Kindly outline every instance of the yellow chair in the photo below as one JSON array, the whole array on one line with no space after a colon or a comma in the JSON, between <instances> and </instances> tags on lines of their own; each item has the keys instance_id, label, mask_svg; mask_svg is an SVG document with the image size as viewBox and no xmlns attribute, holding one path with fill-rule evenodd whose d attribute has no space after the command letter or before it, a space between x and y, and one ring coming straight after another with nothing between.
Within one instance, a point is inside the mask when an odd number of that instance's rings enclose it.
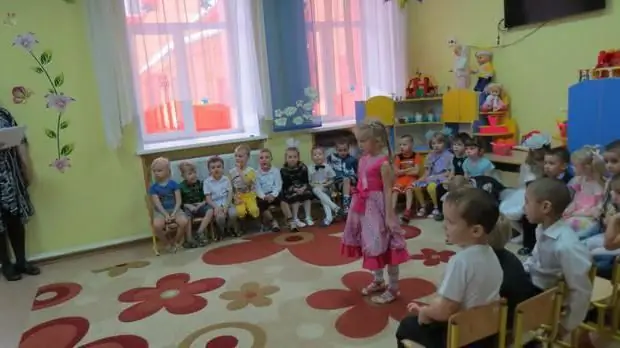
<instances>
[{"instance_id":1,"label":"yellow chair","mask_svg":"<svg viewBox=\"0 0 620 348\"><path fill-rule=\"evenodd\" d=\"M503 299L490 304L473 308L459 312L451 316L448 322L448 348L457 348L465 346L477 341L496 334L498 335L498 348L506 348L506 342L507 310L506 301Z\"/></svg>"},{"instance_id":2,"label":"yellow chair","mask_svg":"<svg viewBox=\"0 0 620 348\"><path fill-rule=\"evenodd\" d=\"M564 294L564 283L560 282L557 286L547 290L540 294L522 302L516 307L514 316L513 329L513 347L520 348L526 343L523 336L528 333L533 332L538 332L532 339L548 344L555 341L558 332Z\"/></svg>"}]
</instances>

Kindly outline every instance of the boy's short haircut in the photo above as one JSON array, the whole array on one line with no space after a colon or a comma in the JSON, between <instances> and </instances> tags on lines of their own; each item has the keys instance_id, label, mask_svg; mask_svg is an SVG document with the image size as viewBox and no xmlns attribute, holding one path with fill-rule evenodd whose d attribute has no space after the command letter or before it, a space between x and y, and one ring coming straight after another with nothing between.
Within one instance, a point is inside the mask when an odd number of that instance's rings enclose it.
<instances>
[{"instance_id":1,"label":"boy's short haircut","mask_svg":"<svg viewBox=\"0 0 620 348\"><path fill-rule=\"evenodd\" d=\"M458 132L453 138L453 143L456 142L460 142L464 144L466 144L471 138L471 137L468 133L464 132Z\"/></svg>"},{"instance_id":2,"label":"boy's short haircut","mask_svg":"<svg viewBox=\"0 0 620 348\"><path fill-rule=\"evenodd\" d=\"M207 163L207 168L209 168L210 170L211 165L218 162L221 163L222 167L224 167L224 162L222 158L218 156L214 156L210 158Z\"/></svg>"},{"instance_id":3,"label":"boy's short haircut","mask_svg":"<svg viewBox=\"0 0 620 348\"><path fill-rule=\"evenodd\" d=\"M350 143L348 139L344 137L340 137L342 138L338 138L335 143L336 146L346 146L348 148L350 145Z\"/></svg>"},{"instance_id":4,"label":"boy's short haircut","mask_svg":"<svg viewBox=\"0 0 620 348\"><path fill-rule=\"evenodd\" d=\"M311 151L311 154L314 154L315 151L319 150L323 153L325 153L324 149L320 146L314 146Z\"/></svg>"},{"instance_id":5,"label":"boy's short haircut","mask_svg":"<svg viewBox=\"0 0 620 348\"><path fill-rule=\"evenodd\" d=\"M552 211L555 216L560 216L572 200L570 190L564 182L556 178L542 177L529 183L527 189L537 201L549 201L552 207Z\"/></svg>"},{"instance_id":6,"label":"boy's short haircut","mask_svg":"<svg viewBox=\"0 0 620 348\"><path fill-rule=\"evenodd\" d=\"M461 218L470 226L479 225L483 228L485 233L489 234L494 229L499 217L499 207L497 202L491 194L479 188L462 188L449 193L446 197L444 204L451 204L455 205L460 213Z\"/></svg>"},{"instance_id":7,"label":"boy's short haircut","mask_svg":"<svg viewBox=\"0 0 620 348\"><path fill-rule=\"evenodd\" d=\"M482 148L480 140L476 137L469 137L464 143L465 147L471 147Z\"/></svg>"},{"instance_id":8,"label":"boy's short haircut","mask_svg":"<svg viewBox=\"0 0 620 348\"><path fill-rule=\"evenodd\" d=\"M473 187L471 181L463 176L461 175L457 175L455 176L454 176L449 180L447 184L447 188L448 192L456 191L456 190L469 187Z\"/></svg>"},{"instance_id":9,"label":"boy's short haircut","mask_svg":"<svg viewBox=\"0 0 620 348\"><path fill-rule=\"evenodd\" d=\"M411 135L407 134L404 134L406 135L403 135L399 138L404 139L405 139L409 141L409 142L413 142L413 138Z\"/></svg>"},{"instance_id":10,"label":"boy's short haircut","mask_svg":"<svg viewBox=\"0 0 620 348\"><path fill-rule=\"evenodd\" d=\"M546 155L554 156L554 157L558 158L561 162L565 164L569 164L570 162L570 153L566 148L560 147L559 148L555 148L549 149L546 153Z\"/></svg>"},{"instance_id":11,"label":"boy's short haircut","mask_svg":"<svg viewBox=\"0 0 620 348\"><path fill-rule=\"evenodd\" d=\"M160 165L170 167L170 162L167 158L163 157L158 157L153 160L151 164L151 170Z\"/></svg>"},{"instance_id":12,"label":"boy's short haircut","mask_svg":"<svg viewBox=\"0 0 620 348\"><path fill-rule=\"evenodd\" d=\"M194 163L187 161L182 161L178 166L181 175L184 175L192 171L195 172L196 172L196 167L194 164Z\"/></svg>"},{"instance_id":13,"label":"boy's short haircut","mask_svg":"<svg viewBox=\"0 0 620 348\"><path fill-rule=\"evenodd\" d=\"M273 159L273 155L271 150L267 148L262 148L260 151L260 153L265 153L269 154Z\"/></svg>"},{"instance_id":14,"label":"boy's short haircut","mask_svg":"<svg viewBox=\"0 0 620 348\"><path fill-rule=\"evenodd\" d=\"M620 140L614 140L606 145L604 150L608 152L620 152Z\"/></svg>"}]
</instances>

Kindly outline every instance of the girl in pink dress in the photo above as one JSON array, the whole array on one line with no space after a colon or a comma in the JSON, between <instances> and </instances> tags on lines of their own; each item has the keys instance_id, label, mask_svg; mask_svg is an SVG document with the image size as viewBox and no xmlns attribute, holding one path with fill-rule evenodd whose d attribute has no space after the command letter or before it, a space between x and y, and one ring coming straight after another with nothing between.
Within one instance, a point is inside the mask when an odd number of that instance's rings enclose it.
<instances>
[{"instance_id":1,"label":"girl in pink dress","mask_svg":"<svg viewBox=\"0 0 620 348\"><path fill-rule=\"evenodd\" d=\"M363 295L379 294L370 298L374 303L383 304L394 301L398 295L399 265L409 260L404 232L394 211L391 207L393 180L394 176L390 160L392 156L388 141L388 136L385 126L376 120L360 126L357 136L361 148L364 154L359 162L358 171L358 181L347 220L342 240L341 252L348 257L363 258L362 267L372 271L374 278L373 282L361 290ZM384 270L387 266L388 283L384 280ZM384 154L387 148L388 155Z\"/></svg>"}]
</instances>

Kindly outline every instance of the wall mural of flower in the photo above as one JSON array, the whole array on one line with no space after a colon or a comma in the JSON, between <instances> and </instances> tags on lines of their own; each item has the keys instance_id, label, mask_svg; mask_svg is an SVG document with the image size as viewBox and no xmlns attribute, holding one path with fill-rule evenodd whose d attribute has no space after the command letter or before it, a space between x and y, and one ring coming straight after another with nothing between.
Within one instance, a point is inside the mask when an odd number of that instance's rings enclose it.
<instances>
[{"instance_id":1,"label":"wall mural of flower","mask_svg":"<svg viewBox=\"0 0 620 348\"><path fill-rule=\"evenodd\" d=\"M295 105L285 107L274 111L274 120L273 131L286 131L310 128L320 127L322 123L320 119L314 116L313 111L319 99L318 92L313 87L308 87L304 89L304 95L307 100L297 100Z\"/></svg>"},{"instance_id":2,"label":"wall mural of flower","mask_svg":"<svg viewBox=\"0 0 620 348\"><path fill-rule=\"evenodd\" d=\"M64 117L68 106L76 100L60 90L65 81L64 73L60 72L53 77L49 69L53 59L53 55L51 50L45 50L39 54L35 53L35 49L39 42L34 33L28 32L17 35L14 39L13 46L21 48L33 59L35 64L32 68L33 71L43 77L49 85L47 94L43 95L46 101L46 108L53 110L56 114L56 121L53 127L43 129L47 137L55 142L56 155L50 166L62 172L70 166L70 156L73 152L75 148L75 143L62 142L62 132L69 127L69 121ZM13 102L17 104L24 104L33 94L32 90L23 86L17 86L12 89Z\"/></svg>"}]
</instances>

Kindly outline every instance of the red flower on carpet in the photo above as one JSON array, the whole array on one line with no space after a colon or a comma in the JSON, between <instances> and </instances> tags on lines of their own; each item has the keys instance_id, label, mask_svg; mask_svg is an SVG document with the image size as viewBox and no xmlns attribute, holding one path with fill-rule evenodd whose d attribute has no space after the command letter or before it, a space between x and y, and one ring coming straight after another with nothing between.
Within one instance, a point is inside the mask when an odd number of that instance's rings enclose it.
<instances>
[{"instance_id":1,"label":"red flower on carpet","mask_svg":"<svg viewBox=\"0 0 620 348\"><path fill-rule=\"evenodd\" d=\"M146 340L138 336L123 334L109 337L88 343L83 344L79 344L82 339L86 336L91 325L87 319L80 317L63 317L39 324L25 332L22 337L19 348L68 348L72 347L93 348L104 348L108 347L125 348L148 348L149 344Z\"/></svg>"},{"instance_id":2,"label":"red flower on carpet","mask_svg":"<svg viewBox=\"0 0 620 348\"><path fill-rule=\"evenodd\" d=\"M422 248L419 254L415 254L411 256L411 259L416 260L423 260L423 264L426 266L435 266L441 263L448 263L449 259L456 253L454 251L448 250L437 251L433 249L427 248Z\"/></svg>"},{"instance_id":3,"label":"red flower on carpet","mask_svg":"<svg viewBox=\"0 0 620 348\"><path fill-rule=\"evenodd\" d=\"M347 264L356 260L340 255L340 247L341 237L333 235L343 231L345 223L339 223L326 227L313 227L297 233L265 234L242 238L243 242L212 249L203 254L202 259L206 264L215 265L229 265L250 262L274 255L282 251L287 250L301 261L317 266L335 266ZM418 236L422 233L418 228L411 226L402 226L405 231L405 237L409 240Z\"/></svg>"},{"instance_id":4,"label":"red flower on carpet","mask_svg":"<svg viewBox=\"0 0 620 348\"><path fill-rule=\"evenodd\" d=\"M198 311L207 306L207 300L199 295L216 289L224 285L225 280L221 278L208 278L190 282L190 275L186 273L176 273L164 277L158 280L155 287L144 287L132 289L119 295L118 301L126 303L137 303L122 311L118 318L122 322L132 322L141 320L150 316L163 309L171 314L182 315L193 313Z\"/></svg>"},{"instance_id":5,"label":"red flower on carpet","mask_svg":"<svg viewBox=\"0 0 620 348\"><path fill-rule=\"evenodd\" d=\"M77 296L82 291L82 286L75 283L55 283L41 286L38 290L32 305L32 310L35 311L55 306L61 304L70 300Z\"/></svg>"},{"instance_id":6,"label":"red flower on carpet","mask_svg":"<svg viewBox=\"0 0 620 348\"><path fill-rule=\"evenodd\" d=\"M394 302L383 305L378 305L371 302L369 298L362 295L361 290L374 280L371 273L362 271L346 273L342 278L342 282L347 289L329 289L317 291L306 298L306 302L311 308L325 310L348 309L336 319L335 328L341 334L350 338L369 338L383 331L386 327L390 318L399 321L407 314L406 306L408 302L431 295L436 291L435 285L427 280L419 278L406 278L399 281L401 296Z\"/></svg>"}]
</instances>

